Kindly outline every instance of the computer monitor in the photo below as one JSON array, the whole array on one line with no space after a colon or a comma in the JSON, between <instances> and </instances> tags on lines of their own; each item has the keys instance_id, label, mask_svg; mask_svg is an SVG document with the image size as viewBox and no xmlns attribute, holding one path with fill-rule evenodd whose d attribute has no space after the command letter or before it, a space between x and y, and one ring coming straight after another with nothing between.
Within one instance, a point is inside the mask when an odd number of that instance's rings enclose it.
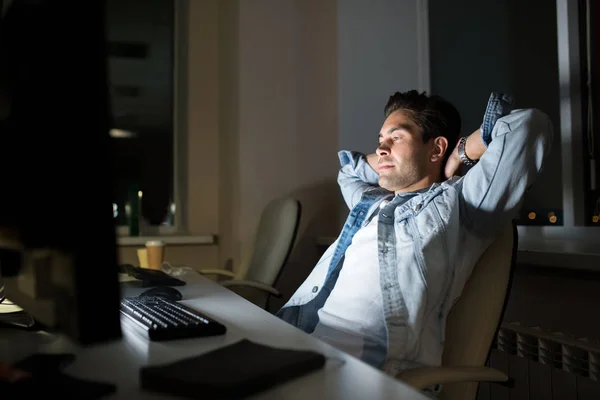
<instances>
[{"instance_id":1,"label":"computer monitor","mask_svg":"<svg viewBox=\"0 0 600 400\"><path fill-rule=\"evenodd\" d=\"M62 332L83 346L120 338L118 264L112 202L111 144L109 133L109 99L104 1L60 0L3 0L0 27L0 246L0 269L6 297L22 308L47 329Z\"/></svg>"}]
</instances>

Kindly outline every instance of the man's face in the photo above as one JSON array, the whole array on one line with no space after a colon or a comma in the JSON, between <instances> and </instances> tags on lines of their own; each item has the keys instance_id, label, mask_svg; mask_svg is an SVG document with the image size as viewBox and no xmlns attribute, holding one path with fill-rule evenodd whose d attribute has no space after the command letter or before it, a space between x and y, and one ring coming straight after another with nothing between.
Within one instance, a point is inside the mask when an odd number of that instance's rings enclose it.
<instances>
[{"instance_id":1,"label":"man's face","mask_svg":"<svg viewBox=\"0 0 600 400\"><path fill-rule=\"evenodd\" d=\"M428 175L431 153L431 145L423 142L422 131L412 120L407 112L402 110L397 110L388 116L381 129L379 136L379 146L376 151L378 158L379 185L383 188L393 192L410 191L412 186L420 182Z\"/></svg>"}]
</instances>

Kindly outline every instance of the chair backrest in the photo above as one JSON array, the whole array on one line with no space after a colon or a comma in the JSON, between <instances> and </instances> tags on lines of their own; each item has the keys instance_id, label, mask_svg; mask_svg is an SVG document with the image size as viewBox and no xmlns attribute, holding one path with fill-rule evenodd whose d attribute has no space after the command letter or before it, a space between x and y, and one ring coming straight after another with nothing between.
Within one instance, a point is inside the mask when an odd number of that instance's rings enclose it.
<instances>
[{"instance_id":1,"label":"chair backrest","mask_svg":"<svg viewBox=\"0 0 600 400\"><path fill-rule=\"evenodd\" d=\"M518 233L515 225L511 224L501 231L495 239L478 260L458 300L449 313L446 325L445 343L442 364L446 366L484 366L489 356L493 340L499 328L507 301L516 259L516 253L518 245ZM457 399L466 400L475 399L478 383L448 384L444 389L444 399Z\"/></svg>"},{"instance_id":2,"label":"chair backrest","mask_svg":"<svg viewBox=\"0 0 600 400\"><path fill-rule=\"evenodd\" d=\"M263 210L255 238L253 253L249 263L245 279L257 281L271 286L275 284L292 250L296 237L301 215L301 207L300 202L293 198L285 197L272 200Z\"/></svg>"}]
</instances>

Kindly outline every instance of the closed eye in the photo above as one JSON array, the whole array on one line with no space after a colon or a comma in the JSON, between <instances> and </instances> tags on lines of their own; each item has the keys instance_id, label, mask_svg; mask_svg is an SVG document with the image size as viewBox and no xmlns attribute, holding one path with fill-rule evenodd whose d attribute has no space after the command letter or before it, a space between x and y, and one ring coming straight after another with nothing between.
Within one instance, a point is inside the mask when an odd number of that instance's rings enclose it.
<instances>
[{"instance_id":1,"label":"closed eye","mask_svg":"<svg viewBox=\"0 0 600 400\"><path fill-rule=\"evenodd\" d=\"M396 136L392 137L393 138L391 139L395 142L399 141L401 138L401 136ZM381 146L382 145L382 141L380 141L382 140L378 141L378 146Z\"/></svg>"}]
</instances>

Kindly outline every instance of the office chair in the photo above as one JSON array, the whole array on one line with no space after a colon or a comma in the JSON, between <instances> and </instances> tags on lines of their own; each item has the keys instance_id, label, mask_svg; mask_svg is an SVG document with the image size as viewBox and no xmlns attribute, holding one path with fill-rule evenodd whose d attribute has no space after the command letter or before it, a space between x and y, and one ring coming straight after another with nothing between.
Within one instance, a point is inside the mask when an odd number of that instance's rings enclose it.
<instances>
[{"instance_id":1,"label":"office chair","mask_svg":"<svg viewBox=\"0 0 600 400\"><path fill-rule=\"evenodd\" d=\"M255 239L253 253L244 275L237 275L232 271L224 269L202 269L197 272L206 275L224 276L230 279L219 282L222 286L226 287L266 310L270 296L281 297L280 293L274 286L279 278L283 267L287 262L296 238L301 216L301 203L293 198L285 197L271 201L263 210Z\"/></svg>"},{"instance_id":2,"label":"office chair","mask_svg":"<svg viewBox=\"0 0 600 400\"><path fill-rule=\"evenodd\" d=\"M485 366L491 351L491 346L500 326L504 312L515 266L518 243L518 232L514 223L502 231L478 260L467 282L459 299L452 308L447 318L445 341L441 367L426 367L400 372L397 377L406 383L420 390L439 384L445 385L440 398L447 400L474 400L477 394L478 382L497 382L510 387L512 380L502 372Z\"/></svg>"}]
</instances>

